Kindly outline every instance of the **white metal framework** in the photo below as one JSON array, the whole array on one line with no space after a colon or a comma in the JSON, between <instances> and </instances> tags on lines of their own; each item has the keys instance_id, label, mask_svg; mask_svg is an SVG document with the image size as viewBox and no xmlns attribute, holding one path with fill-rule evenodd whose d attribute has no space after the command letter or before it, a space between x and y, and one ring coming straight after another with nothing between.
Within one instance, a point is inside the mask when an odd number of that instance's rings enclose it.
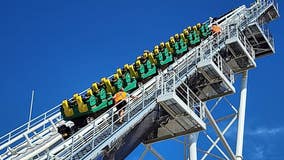
<instances>
[{"instance_id":1,"label":"white metal framework","mask_svg":"<svg viewBox=\"0 0 284 160\"><path fill-rule=\"evenodd\" d=\"M213 34L199 45L191 50L162 72L132 93L138 99L129 99L127 105L121 108L126 110L123 124L117 124L118 120L116 117L119 111L110 109L66 140L57 132L57 127L67 122L63 121L58 106L16 129L0 138L0 159L95 159L98 155L103 155L106 148L111 148L122 140L136 126L150 113L158 106L162 107L170 115L170 119L166 123L160 124L155 137L150 138L145 141L146 150L142 153L141 160L149 150L152 153L159 159L164 159L150 144L183 135L189 135L188 140L183 143L185 147L190 150L185 151L185 155L189 160L205 159L209 156L219 159L242 159L242 155L246 97L247 77L247 70L256 67L255 58L270 54L274 52L274 44L272 36L267 29L263 27L266 24L279 16L277 4L272 0L262 0L255 3L249 8L242 6L234 10L222 17L216 22L221 26L222 32L218 34ZM230 94L235 93L234 82L234 74L243 73L243 81L239 111L223 96ZM236 153L232 150L231 146L224 135L239 117ZM219 119L216 118L213 112L221 100L225 101L233 111L233 114L226 115ZM197 148L198 135L204 135L212 145L206 150ZM219 98L211 108L207 107L206 100ZM230 120L223 130L219 127L218 123L225 120ZM217 136L215 141L208 129L210 125ZM215 147L221 153L218 155L212 152ZM202 157L198 157L197 150L204 154ZM220 140L223 145L217 145Z\"/></svg>"}]
</instances>

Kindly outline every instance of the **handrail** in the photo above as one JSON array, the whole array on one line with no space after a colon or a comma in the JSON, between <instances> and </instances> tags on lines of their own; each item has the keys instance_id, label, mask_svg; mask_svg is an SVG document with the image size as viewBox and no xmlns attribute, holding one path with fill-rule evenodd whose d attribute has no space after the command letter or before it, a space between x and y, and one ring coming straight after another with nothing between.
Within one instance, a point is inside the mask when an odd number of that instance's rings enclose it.
<instances>
[{"instance_id":1,"label":"handrail","mask_svg":"<svg viewBox=\"0 0 284 160\"><path fill-rule=\"evenodd\" d=\"M23 133L29 132L30 129L34 127L48 119L53 116L60 113L59 107L60 109L61 104L60 104L54 107L42 114L34 118L29 122L27 122L19 127L0 137L0 151L1 151L6 148L13 143L14 143L19 140L23 137ZM26 142L24 141L16 144L16 146L18 146ZM87 91L86 89L79 94L81 95ZM47 126L43 125L43 129L42 131L46 129L46 127ZM62 118L60 115L60 120L59 118L57 122L58 122L63 119ZM1 152L0 152L1 155L3 153ZM68 99L71 100L72 98Z\"/></svg>"},{"instance_id":2,"label":"handrail","mask_svg":"<svg viewBox=\"0 0 284 160\"><path fill-rule=\"evenodd\" d=\"M161 90L162 90L161 95L168 93L179 93L177 94L182 100L186 100L185 104L196 113L199 113L197 114L201 119L205 118L202 116L204 115L202 107L204 107L201 100L199 98L189 87L185 82L185 80L183 80L183 77L179 77L179 74L174 71L173 71L167 74L171 75L166 77L164 76L162 76L164 84Z\"/></svg>"},{"instance_id":3,"label":"handrail","mask_svg":"<svg viewBox=\"0 0 284 160\"><path fill-rule=\"evenodd\" d=\"M251 13L248 18L252 21L253 20L257 20L259 16L263 13L268 6L273 5L276 7L277 12L279 11L278 4L276 1L277 0L262 0L259 2L255 2L252 6L252 7L248 9L248 13ZM259 21L260 24L262 24L265 22Z\"/></svg>"},{"instance_id":4,"label":"handrail","mask_svg":"<svg viewBox=\"0 0 284 160\"><path fill-rule=\"evenodd\" d=\"M1 150L7 147L7 144L10 144L10 141L16 141L12 139L14 139L18 140L19 139L22 137L22 134L28 132L30 131L28 130L32 130L32 128L45 121L53 116L57 113L56 110L58 106L56 106L43 114L31 120L29 129L28 127L28 123L26 123L10 132L0 138L0 150ZM44 129L47 126L43 126ZM20 135L21 137L19 137Z\"/></svg>"}]
</instances>

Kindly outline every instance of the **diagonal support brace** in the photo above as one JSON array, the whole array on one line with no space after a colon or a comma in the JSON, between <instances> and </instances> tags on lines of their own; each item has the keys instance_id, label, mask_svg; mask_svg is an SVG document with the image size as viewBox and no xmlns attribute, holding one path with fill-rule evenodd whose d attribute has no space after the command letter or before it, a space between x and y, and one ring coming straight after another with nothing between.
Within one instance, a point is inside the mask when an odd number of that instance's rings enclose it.
<instances>
[{"instance_id":1,"label":"diagonal support brace","mask_svg":"<svg viewBox=\"0 0 284 160\"><path fill-rule=\"evenodd\" d=\"M222 142L226 150L229 154L231 159L234 160L236 159L234 154L232 150L227 141L222 133L213 117L207 107L206 105L205 107L205 111L206 115L208 118L208 119L213 127L215 131L220 138L220 139Z\"/></svg>"}]
</instances>

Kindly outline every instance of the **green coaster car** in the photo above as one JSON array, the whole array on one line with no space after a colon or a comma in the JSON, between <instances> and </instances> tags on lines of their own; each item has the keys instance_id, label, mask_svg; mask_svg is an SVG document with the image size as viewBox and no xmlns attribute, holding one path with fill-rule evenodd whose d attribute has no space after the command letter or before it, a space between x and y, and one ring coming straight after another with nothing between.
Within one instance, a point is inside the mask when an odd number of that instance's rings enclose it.
<instances>
[{"instance_id":1,"label":"green coaster car","mask_svg":"<svg viewBox=\"0 0 284 160\"><path fill-rule=\"evenodd\" d=\"M199 23L198 27L201 34L201 36L204 40L205 39L212 34L211 29L209 28L207 23L205 23L201 25Z\"/></svg>"},{"instance_id":2,"label":"green coaster car","mask_svg":"<svg viewBox=\"0 0 284 160\"><path fill-rule=\"evenodd\" d=\"M154 51L154 56L156 60L156 63L158 67L161 67L172 62L173 62L173 55L165 45L163 42L159 45L161 46L155 46L154 50L153 53ZM167 45L169 45L168 43Z\"/></svg>"},{"instance_id":3,"label":"green coaster car","mask_svg":"<svg viewBox=\"0 0 284 160\"><path fill-rule=\"evenodd\" d=\"M156 74L157 72L157 68L155 64L155 60L153 54L148 51L144 51L144 53L142 57L138 57L136 62L135 65L135 70L136 70L138 74L138 78L142 80L146 79Z\"/></svg>"},{"instance_id":4,"label":"green coaster car","mask_svg":"<svg viewBox=\"0 0 284 160\"><path fill-rule=\"evenodd\" d=\"M198 31L196 26L194 26L192 31L191 31L187 37L188 40L190 45L194 46L198 45L201 41L201 39L199 31Z\"/></svg>"},{"instance_id":5,"label":"green coaster car","mask_svg":"<svg viewBox=\"0 0 284 160\"><path fill-rule=\"evenodd\" d=\"M172 48L174 48L175 54L175 56L179 56L186 52L188 49L188 47L185 41L177 34L176 33L174 37L170 37L170 43Z\"/></svg>"},{"instance_id":6,"label":"green coaster car","mask_svg":"<svg viewBox=\"0 0 284 160\"><path fill-rule=\"evenodd\" d=\"M61 111L64 120L71 120L86 116L87 115L91 115L109 106L113 105L113 98L111 94L107 94L107 93L104 86L102 84L100 88L99 88L97 84L95 83L92 85L92 89L89 89L86 94L84 98L82 98L82 96L78 94L74 94L73 98L69 101L65 100L62 103Z\"/></svg>"}]
</instances>

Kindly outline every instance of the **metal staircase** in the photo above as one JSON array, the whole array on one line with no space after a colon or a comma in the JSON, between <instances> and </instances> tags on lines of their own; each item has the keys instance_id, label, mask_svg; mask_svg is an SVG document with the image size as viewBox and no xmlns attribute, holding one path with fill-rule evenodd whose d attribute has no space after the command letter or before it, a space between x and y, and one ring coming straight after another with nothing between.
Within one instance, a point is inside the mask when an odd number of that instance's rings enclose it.
<instances>
[{"instance_id":1,"label":"metal staircase","mask_svg":"<svg viewBox=\"0 0 284 160\"><path fill-rule=\"evenodd\" d=\"M279 17L278 8L277 4L272 0L267 0L254 4L249 8L242 6L222 17L217 22L222 28L222 32L211 36L180 58L173 64L131 94L140 98L134 99L129 98L127 105L121 109L125 109L124 123L120 124L117 116L119 111L112 108L107 111L99 117L77 132L68 139L64 140L61 135L57 133L57 126L67 123L62 118L58 106L16 129L0 138L0 159L93 159L103 153L104 149L110 148L117 143L124 137L146 116L158 105L165 109L171 116L169 122L158 129L157 137L148 140L149 143L166 139L181 135L205 130L206 126L204 122L206 106L202 102L215 98L234 93L235 89L233 85L234 81L234 74L256 67L255 58L270 54L274 51L274 43L271 35L267 29L264 29L263 25Z\"/></svg>"}]
</instances>

